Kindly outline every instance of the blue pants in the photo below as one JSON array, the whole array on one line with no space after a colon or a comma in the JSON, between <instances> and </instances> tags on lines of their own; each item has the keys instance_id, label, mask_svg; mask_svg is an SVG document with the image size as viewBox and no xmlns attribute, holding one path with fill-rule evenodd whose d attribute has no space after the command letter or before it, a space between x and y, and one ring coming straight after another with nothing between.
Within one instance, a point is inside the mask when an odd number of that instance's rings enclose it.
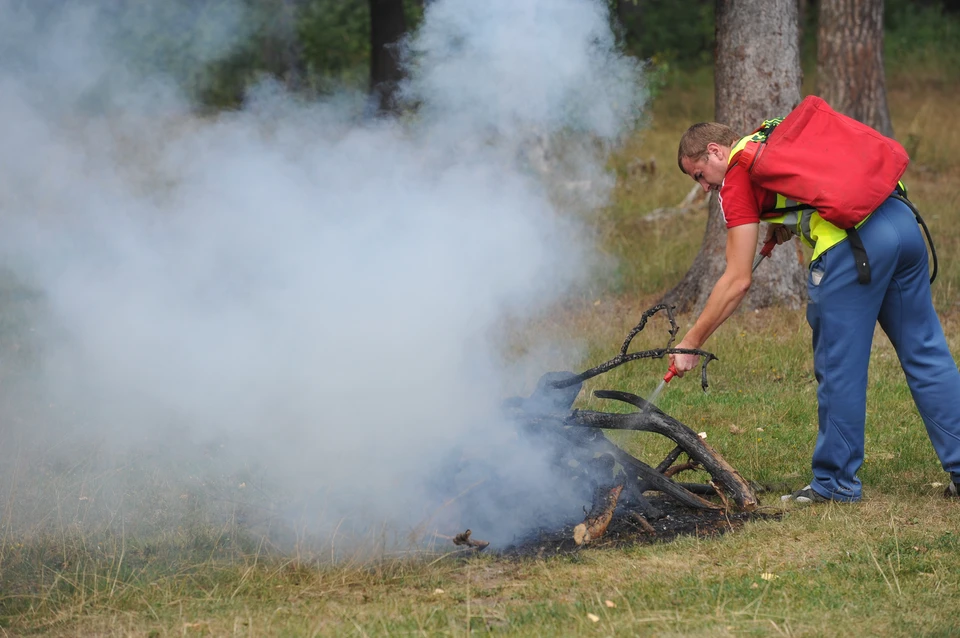
<instances>
[{"instance_id":1,"label":"blue pants","mask_svg":"<svg viewBox=\"0 0 960 638\"><path fill-rule=\"evenodd\" d=\"M853 254L847 241L829 250L812 263L808 281L807 318L813 332L814 366L818 382L819 430L812 463L813 476L812 489L823 496L840 501L858 501L861 497L861 483L856 474L863 462L868 363L877 320L895 348L917 408L944 469L960 483L960 373L949 350L931 298L927 250L919 227L909 207L890 197L858 230L869 258L872 280L866 286L858 283Z\"/></svg>"}]
</instances>

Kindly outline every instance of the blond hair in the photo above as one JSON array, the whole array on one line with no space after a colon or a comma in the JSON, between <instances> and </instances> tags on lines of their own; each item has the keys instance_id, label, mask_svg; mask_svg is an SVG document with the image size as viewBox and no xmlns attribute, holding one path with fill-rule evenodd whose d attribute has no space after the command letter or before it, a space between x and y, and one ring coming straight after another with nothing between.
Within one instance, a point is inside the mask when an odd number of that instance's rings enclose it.
<instances>
[{"instance_id":1,"label":"blond hair","mask_svg":"<svg viewBox=\"0 0 960 638\"><path fill-rule=\"evenodd\" d=\"M723 146L732 147L742 137L726 125L714 122L702 122L693 125L684 133L680 140L678 152L678 166L685 173L682 163L683 158L687 158L696 162L706 156L708 143L716 143Z\"/></svg>"}]
</instances>

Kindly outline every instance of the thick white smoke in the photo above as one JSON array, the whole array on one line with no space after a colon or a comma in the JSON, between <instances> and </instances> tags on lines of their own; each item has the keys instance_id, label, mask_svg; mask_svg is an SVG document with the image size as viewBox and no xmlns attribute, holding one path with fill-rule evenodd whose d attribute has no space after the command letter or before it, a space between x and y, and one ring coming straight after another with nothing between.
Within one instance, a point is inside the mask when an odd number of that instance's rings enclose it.
<instances>
[{"instance_id":1,"label":"thick white smoke","mask_svg":"<svg viewBox=\"0 0 960 638\"><path fill-rule=\"evenodd\" d=\"M504 540L535 522L530 504L552 480L534 450L522 448L500 416L503 364L491 338L506 313L521 320L553 303L590 273L590 246L581 228L557 207L556 184L577 179L605 186L602 150L629 130L642 102L637 65L617 52L601 0L436 0L428 5L424 25L410 42L411 78L404 95L419 110L404 121L362 121L349 95L306 104L267 83L253 91L243 111L196 117L169 74L135 74L101 36L103 15L80 7L41 19L8 0L0 0L0 38L17 54L0 58L0 255L9 275L37 294L32 337L39 364L28 374L9 369L22 359L6 360L4 377L30 380L30 396L47 410L17 408L18 419L5 419L6 447L30 439L63 453L62 440L87 441L120 456L146 448L174 464L214 445L220 474L253 467L316 521L410 528L425 520L441 501L495 472L515 488L471 500L487 509L462 514L478 535ZM236 9L237 28L217 34L196 57L201 62L230 51L244 14ZM555 174L530 158L553 153ZM580 505L550 509L575 516Z\"/></svg>"}]
</instances>

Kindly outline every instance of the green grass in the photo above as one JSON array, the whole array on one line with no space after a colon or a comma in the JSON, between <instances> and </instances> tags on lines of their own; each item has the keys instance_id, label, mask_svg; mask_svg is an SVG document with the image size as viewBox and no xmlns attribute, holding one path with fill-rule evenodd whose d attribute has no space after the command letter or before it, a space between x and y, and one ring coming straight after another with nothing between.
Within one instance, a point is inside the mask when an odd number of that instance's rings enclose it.
<instances>
[{"instance_id":1,"label":"green grass","mask_svg":"<svg viewBox=\"0 0 960 638\"><path fill-rule=\"evenodd\" d=\"M960 633L960 504L944 501L936 484L945 479L911 400L890 344L878 333L871 368L863 503L788 509L780 520L757 521L719 539L682 538L674 542L612 550L590 549L571 556L521 560L454 554L443 545L414 556L373 550L375 538L354 554L263 528L270 505L255 489L255 482L202 484L149 471L149 458L121 468L134 524L106 507L122 496L106 492L116 483L82 459L72 467L33 465L23 456L0 483L0 636L41 634L55 636L274 636L465 635L472 632L524 636L572 635L825 636L948 636ZM805 483L816 432L816 406L809 337L803 313L776 309L734 316L708 343L720 360L710 365L710 391L704 394L693 379L673 381L658 399L661 407L698 431L747 477L773 489L761 496L766 511L782 512L777 495ZM665 89L653 106L651 122L612 162L620 177L614 202L597 221L604 248L619 260L620 270L595 299L525 329L587 339L583 368L610 358L642 311L683 274L699 245L705 220L696 213L653 221L641 219L648 211L680 202L691 184L675 167L675 141L687 123L712 116L712 88L707 77L698 75L684 85ZM933 292L953 351L960 352L960 211L960 133L951 123L960 88L939 82L903 90L889 81L891 107L898 136L914 147L908 184L937 241L943 273ZM614 388L649 397L666 366L660 360L625 365L590 383L588 389ZM642 458L656 462L671 445L652 434L620 433L617 440ZM655 319L637 338L636 348L658 347L665 341L665 323ZM629 161L656 157L654 176L629 170ZM581 408L622 409L582 394ZM28 528L17 526L20 519L40 521Z\"/></svg>"}]
</instances>

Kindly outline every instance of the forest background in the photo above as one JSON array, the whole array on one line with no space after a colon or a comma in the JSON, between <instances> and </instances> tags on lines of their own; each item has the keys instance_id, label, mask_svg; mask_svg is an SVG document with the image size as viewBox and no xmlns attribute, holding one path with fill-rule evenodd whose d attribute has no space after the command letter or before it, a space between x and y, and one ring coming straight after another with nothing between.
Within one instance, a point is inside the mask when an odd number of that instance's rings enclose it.
<instances>
[{"instance_id":1,"label":"forest background","mask_svg":"<svg viewBox=\"0 0 960 638\"><path fill-rule=\"evenodd\" d=\"M344 88L365 89L382 78L371 77L372 49L395 41L398 35L416 29L423 15L423 0L246 0L253 20L244 46L236 46L230 55L202 69L185 56L191 41L200 39L218 18L217 0L198 1L190 24L181 29L165 31L166 37L142 41L137 31L125 31L117 37L130 43L130 50L140 64L153 65L178 75L202 102L215 109L240 105L246 89L266 76L277 78L297 90L319 95ZM626 53L650 62L657 86L668 86L681 75L712 64L715 39L715 3L709 0L683 0L676 2L653 0L610 0L611 14ZM886 58L893 73L910 68L936 66L944 70L956 68L952 32L960 4L954 0L887 0L884 4ZM143 0L126 0L115 4L117 12L125 14L131 24L163 23L174 16L184 23L183 13ZM816 63L817 0L800 1L804 64L809 71ZM373 17L388 24L382 34L372 32ZM43 0L54 5L60 0Z\"/></svg>"}]
</instances>

